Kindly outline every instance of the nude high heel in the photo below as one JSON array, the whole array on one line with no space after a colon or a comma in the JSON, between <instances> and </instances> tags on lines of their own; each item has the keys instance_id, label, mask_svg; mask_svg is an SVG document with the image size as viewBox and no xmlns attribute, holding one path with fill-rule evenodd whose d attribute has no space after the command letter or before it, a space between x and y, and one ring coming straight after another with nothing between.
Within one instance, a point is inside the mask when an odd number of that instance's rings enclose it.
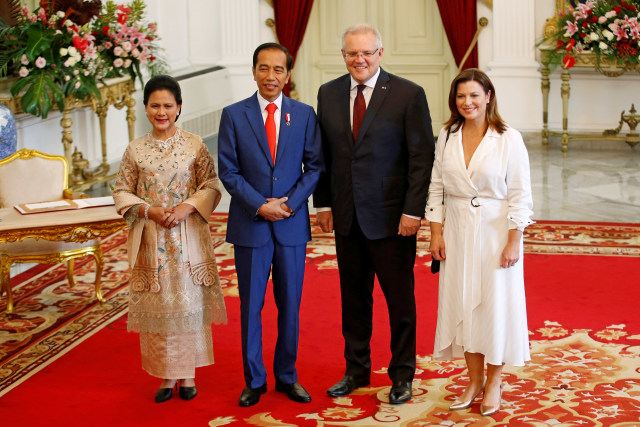
<instances>
[{"instance_id":1,"label":"nude high heel","mask_svg":"<svg viewBox=\"0 0 640 427\"><path fill-rule=\"evenodd\" d=\"M452 411L461 410L466 409L472 406L473 402L484 390L484 385L470 400L466 401L461 401L457 399L450 405L449 410Z\"/></svg>"},{"instance_id":2,"label":"nude high heel","mask_svg":"<svg viewBox=\"0 0 640 427\"><path fill-rule=\"evenodd\" d=\"M482 417L483 416L489 416L494 414L500 411L501 407L501 400L502 392L503 388L501 383L500 388L499 403L495 406L486 406L481 404L481 408L480 408Z\"/></svg>"}]
</instances>

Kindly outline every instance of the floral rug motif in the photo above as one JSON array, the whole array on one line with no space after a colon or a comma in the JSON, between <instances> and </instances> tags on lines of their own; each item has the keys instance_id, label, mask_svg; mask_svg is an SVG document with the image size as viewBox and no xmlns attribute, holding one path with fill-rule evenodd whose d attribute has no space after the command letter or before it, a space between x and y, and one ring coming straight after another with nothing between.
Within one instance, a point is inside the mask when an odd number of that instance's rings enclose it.
<instances>
[{"instance_id":1,"label":"floral rug motif","mask_svg":"<svg viewBox=\"0 0 640 427\"><path fill-rule=\"evenodd\" d=\"M506 367L503 373L502 409L491 417L480 416L480 398L469 410L449 411L448 407L464 389L469 381L463 360L443 361L433 360L430 355L418 357L416 376L413 382L413 398L405 405L392 405L388 403L389 386L359 388L349 396L332 399L333 404L315 411L302 413L291 419L279 419L269 412L257 413L246 419L238 419L234 416L213 418L208 426L241 425L274 426L427 426L640 426L640 371L637 360L640 355L640 335L631 335L624 325L612 325L600 331L570 330L555 322L547 321L544 326L530 332L532 360L523 368ZM382 368L374 374L386 374L386 369Z\"/></svg>"},{"instance_id":2,"label":"floral rug motif","mask_svg":"<svg viewBox=\"0 0 640 427\"><path fill-rule=\"evenodd\" d=\"M286 415L261 408L244 418L234 413L212 414L208 425L314 426L435 425L577 425L581 426L618 425L640 425L640 334L623 324L593 329L573 329L558 322L531 324L532 361L522 368L505 367L503 410L492 417L480 417L478 404L467 411L449 412L448 407L465 386L467 381L464 361L445 362L432 360L430 355L420 355L413 387L414 397L408 404L397 406L388 404L388 386L363 388L346 397L330 399L331 405L302 406L296 415ZM128 298L127 283L126 232L118 232L102 240L105 262L103 290L107 302L100 306L93 295L94 265L90 257L76 263L75 275L77 286L70 290L66 282L66 267L62 264L34 270L34 274L18 283L13 281L15 306L13 315L0 314L0 397L89 337L126 314ZM603 255L626 257L640 257L640 224L605 224L541 222L526 228L525 249L526 254ZM224 241L227 214L214 214L209 220L225 297L237 297L237 280L233 259L233 247ZM324 269L334 273L337 268L333 235L322 233L314 224L307 253L308 263L321 274ZM424 272L430 264L428 227L422 226L419 237L416 269ZM380 367L373 375L386 376L386 368ZM0 310L4 310L5 299L1 298Z\"/></svg>"}]
</instances>

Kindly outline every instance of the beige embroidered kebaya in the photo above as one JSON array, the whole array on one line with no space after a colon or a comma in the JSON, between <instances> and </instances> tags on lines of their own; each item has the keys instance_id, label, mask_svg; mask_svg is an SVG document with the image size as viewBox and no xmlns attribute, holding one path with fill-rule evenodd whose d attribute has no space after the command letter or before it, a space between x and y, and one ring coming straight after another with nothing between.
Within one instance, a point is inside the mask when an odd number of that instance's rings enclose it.
<instances>
[{"instance_id":1,"label":"beige embroidered kebaya","mask_svg":"<svg viewBox=\"0 0 640 427\"><path fill-rule=\"evenodd\" d=\"M117 211L125 217L130 227L128 242L129 261L132 271L130 283L130 303L128 329L141 332L143 368L153 375L165 378L189 378L183 374L193 371L194 367L213 363L210 323L226 322L226 315L208 223L208 218L220 199L219 185L212 158L200 137L179 129L171 141L156 141L148 134L131 142L124 154L113 193ZM138 209L141 203L171 209L182 203L189 203L198 210L180 224L169 230L148 219L138 218ZM187 363L182 362L184 347L192 347Z\"/></svg>"}]
</instances>

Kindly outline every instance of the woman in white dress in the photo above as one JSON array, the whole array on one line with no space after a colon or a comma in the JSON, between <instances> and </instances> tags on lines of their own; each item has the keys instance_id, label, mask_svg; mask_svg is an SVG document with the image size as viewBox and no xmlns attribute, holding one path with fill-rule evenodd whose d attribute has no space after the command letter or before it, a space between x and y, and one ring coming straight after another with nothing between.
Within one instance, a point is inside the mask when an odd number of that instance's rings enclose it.
<instances>
[{"instance_id":1,"label":"woman in white dress","mask_svg":"<svg viewBox=\"0 0 640 427\"><path fill-rule=\"evenodd\" d=\"M452 81L449 97L450 118L440 132L432 174L426 216L431 228L430 252L435 260L441 261L439 284L439 302L434 357L444 359L465 356L470 379L469 385L450 407L453 411L471 407L476 397L484 391L481 414L487 416L500 411L502 386L501 374L504 363L520 367L530 359L524 287L522 234L525 227L531 223L532 203L528 154L520 133L506 124L498 113L493 84L481 70L467 68ZM487 374L485 381L485 362Z\"/></svg>"}]
</instances>

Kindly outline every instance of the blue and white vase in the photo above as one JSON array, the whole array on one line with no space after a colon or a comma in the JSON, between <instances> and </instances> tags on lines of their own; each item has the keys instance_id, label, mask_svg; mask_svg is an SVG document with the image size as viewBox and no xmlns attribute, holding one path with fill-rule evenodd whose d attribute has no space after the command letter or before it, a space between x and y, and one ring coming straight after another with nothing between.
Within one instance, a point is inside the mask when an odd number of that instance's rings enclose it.
<instances>
[{"instance_id":1,"label":"blue and white vase","mask_svg":"<svg viewBox=\"0 0 640 427\"><path fill-rule=\"evenodd\" d=\"M17 147L17 132L14 115L9 108L2 104L0 104L0 160L7 157L15 152Z\"/></svg>"}]
</instances>

